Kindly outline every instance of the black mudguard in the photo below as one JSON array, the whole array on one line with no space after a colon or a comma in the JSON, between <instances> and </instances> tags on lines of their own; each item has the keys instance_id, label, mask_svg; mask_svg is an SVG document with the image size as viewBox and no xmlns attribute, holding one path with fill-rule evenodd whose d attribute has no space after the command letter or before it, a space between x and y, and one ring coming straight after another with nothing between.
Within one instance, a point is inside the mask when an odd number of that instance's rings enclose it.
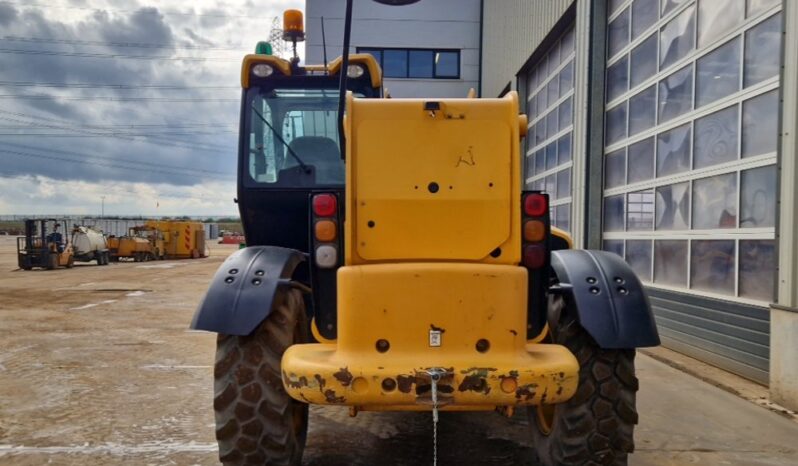
<instances>
[{"instance_id":1,"label":"black mudguard","mask_svg":"<svg viewBox=\"0 0 798 466\"><path fill-rule=\"evenodd\" d=\"M551 252L551 266L555 273L559 282L551 291L563 293L571 308L576 311L578 320L582 326L593 338L600 347L610 349L632 348L656 346L661 344L649 301L640 281L625 261L615 254L603 251L581 250L565 250Z\"/></svg>"},{"instance_id":2,"label":"black mudguard","mask_svg":"<svg viewBox=\"0 0 798 466\"><path fill-rule=\"evenodd\" d=\"M204 298L196 311L190 328L232 335L250 335L271 312L273 300L279 286L290 286L293 272L300 263L305 260L305 254L297 250L270 246L252 246L237 251L228 257L218 269Z\"/></svg>"}]
</instances>

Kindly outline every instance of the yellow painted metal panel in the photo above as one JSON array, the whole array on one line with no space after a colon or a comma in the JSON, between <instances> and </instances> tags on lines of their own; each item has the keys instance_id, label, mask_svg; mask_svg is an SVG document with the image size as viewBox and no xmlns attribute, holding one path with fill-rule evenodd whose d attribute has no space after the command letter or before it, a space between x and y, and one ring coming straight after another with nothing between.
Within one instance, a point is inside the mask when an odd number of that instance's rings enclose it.
<instances>
[{"instance_id":1,"label":"yellow painted metal panel","mask_svg":"<svg viewBox=\"0 0 798 466\"><path fill-rule=\"evenodd\" d=\"M442 381L443 404L450 407L516 405L553 403L567 400L576 391L578 365L572 354L560 345L527 344L526 333L527 270L516 266L457 263L415 263L411 264L384 264L343 267L338 272L339 333L336 344L295 345L287 350L282 361L285 387L293 398L314 403L362 406L398 406L429 409L429 392L424 390L426 368L445 367L452 375ZM387 340L390 349L382 353L376 348L379 339ZM487 351L479 352L476 344L482 338L489 342ZM440 346L432 346L431 332L440 332ZM382 384L387 378L394 382L394 388Z\"/></svg>"},{"instance_id":2,"label":"yellow painted metal panel","mask_svg":"<svg viewBox=\"0 0 798 466\"><path fill-rule=\"evenodd\" d=\"M291 75L291 67L290 62L276 56L253 54L249 54L244 57L241 69L241 86L245 89L249 88L250 74L251 69L255 64L262 63L269 64L278 70L283 74L289 76Z\"/></svg>"},{"instance_id":3,"label":"yellow painted metal panel","mask_svg":"<svg viewBox=\"0 0 798 466\"><path fill-rule=\"evenodd\" d=\"M146 222L146 226L155 228L162 232L164 239L164 249L167 257L180 258L197 257L204 256L204 227L202 223L186 221L152 220Z\"/></svg>"},{"instance_id":4,"label":"yellow painted metal panel","mask_svg":"<svg viewBox=\"0 0 798 466\"><path fill-rule=\"evenodd\" d=\"M347 215L346 224L347 264L403 260L465 260L515 264L520 260L520 136L517 95L512 93L501 99L447 99L435 100L440 110L431 111L424 108L429 99L348 99L347 122ZM503 253L494 259L488 255L498 247Z\"/></svg>"}]
</instances>

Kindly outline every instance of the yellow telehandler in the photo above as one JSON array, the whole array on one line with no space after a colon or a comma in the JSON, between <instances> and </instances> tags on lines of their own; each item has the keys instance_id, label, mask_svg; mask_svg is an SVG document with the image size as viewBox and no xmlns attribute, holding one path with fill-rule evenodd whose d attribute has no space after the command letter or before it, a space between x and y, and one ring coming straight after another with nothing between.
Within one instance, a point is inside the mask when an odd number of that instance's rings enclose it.
<instances>
[{"instance_id":1,"label":"yellow telehandler","mask_svg":"<svg viewBox=\"0 0 798 466\"><path fill-rule=\"evenodd\" d=\"M246 56L242 68L243 95L239 157L238 203L248 245L222 263L194 317L191 328L218 332L214 382L214 407L220 459L224 464L300 464L307 434L308 404L347 407L353 415L360 411L431 411L435 420L439 411L528 411L537 454L544 464L625 464L633 446L637 383L634 367L635 348L660 344L647 296L638 278L620 257L602 251L575 250L568 234L551 227L548 194L522 188L520 146L527 127L514 91L499 99L381 99L380 70L370 55L348 56L352 1L346 3L343 57L321 66L302 66L264 53ZM287 38L302 38L301 14L294 11L286 14ZM413 3L407 0L377 0L389 4Z\"/></svg>"}]
</instances>

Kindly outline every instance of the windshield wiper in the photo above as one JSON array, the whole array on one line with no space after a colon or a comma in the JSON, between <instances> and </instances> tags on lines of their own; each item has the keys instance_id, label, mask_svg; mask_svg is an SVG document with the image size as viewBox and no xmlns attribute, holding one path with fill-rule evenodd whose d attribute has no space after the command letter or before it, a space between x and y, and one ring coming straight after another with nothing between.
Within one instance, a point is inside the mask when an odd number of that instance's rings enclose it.
<instances>
[{"instance_id":1,"label":"windshield wiper","mask_svg":"<svg viewBox=\"0 0 798 466\"><path fill-rule=\"evenodd\" d=\"M280 143L282 143L289 153L298 163L305 173L312 173L310 167L304 163L296 153L274 128L253 105L252 109L255 113L260 119L273 133Z\"/></svg>"}]
</instances>

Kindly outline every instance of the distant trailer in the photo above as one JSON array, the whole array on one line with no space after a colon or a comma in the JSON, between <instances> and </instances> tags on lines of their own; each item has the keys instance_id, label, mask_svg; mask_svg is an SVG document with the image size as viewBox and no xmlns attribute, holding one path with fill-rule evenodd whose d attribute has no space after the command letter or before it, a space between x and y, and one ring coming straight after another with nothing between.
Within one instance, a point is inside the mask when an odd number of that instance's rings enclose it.
<instances>
[{"instance_id":1,"label":"distant trailer","mask_svg":"<svg viewBox=\"0 0 798 466\"><path fill-rule=\"evenodd\" d=\"M202 222L159 220L151 220L146 222L146 226L158 229L162 233L164 242L164 251L167 259L201 258L207 257L206 250L206 236Z\"/></svg>"}]
</instances>

